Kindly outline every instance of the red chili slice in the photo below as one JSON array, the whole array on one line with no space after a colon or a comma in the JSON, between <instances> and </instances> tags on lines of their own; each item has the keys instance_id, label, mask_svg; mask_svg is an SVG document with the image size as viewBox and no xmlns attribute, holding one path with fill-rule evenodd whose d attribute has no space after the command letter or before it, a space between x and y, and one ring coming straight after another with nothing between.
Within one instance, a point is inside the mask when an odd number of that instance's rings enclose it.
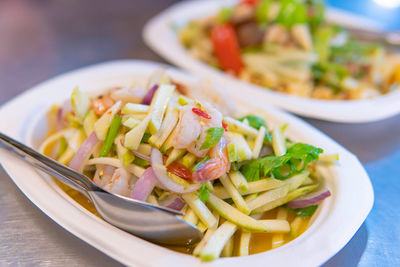
<instances>
[{"instance_id":1,"label":"red chili slice","mask_svg":"<svg viewBox=\"0 0 400 267\"><path fill-rule=\"evenodd\" d=\"M222 122L222 125L226 133L228 130L228 125L224 122Z\"/></svg>"},{"instance_id":2,"label":"red chili slice","mask_svg":"<svg viewBox=\"0 0 400 267\"><path fill-rule=\"evenodd\" d=\"M167 171L176 175L186 180L192 180L192 174L189 169L188 169L183 165L179 163L175 162L173 162L167 166Z\"/></svg>"},{"instance_id":3,"label":"red chili slice","mask_svg":"<svg viewBox=\"0 0 400 267\"><path fill-rule=\"evenodd\" d=\"M198 108L192 108L192 112L199 116L200 116L207 119L211 119L212 117L204 111Z\"/></svg>"}]
</instances>

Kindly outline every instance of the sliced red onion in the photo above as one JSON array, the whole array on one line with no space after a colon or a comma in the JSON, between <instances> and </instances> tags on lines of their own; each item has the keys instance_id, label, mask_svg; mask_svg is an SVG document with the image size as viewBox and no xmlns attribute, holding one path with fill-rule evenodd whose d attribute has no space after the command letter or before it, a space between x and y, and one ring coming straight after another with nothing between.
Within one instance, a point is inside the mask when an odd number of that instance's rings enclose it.
<instances>
[{"instance_id":1,"label":"sliced red onion","mask_svg":"<svg viewBox=\"0 0 400 267\"><path fill-rule=\"evenodd\" d=\"M166 168L163 164L163 160L162 155L160 151L154 148L152 148L151 155L151 164L155 174L159 182L167 189L173 192L178 193L186 193L193 192L197 190L201 187L201 184L192 184L188 186L184 186L177 183L170 179L167 173L167 169Z\"/></svg>"},{"instance_id":2,"label":"sliced red onion","mask_svg":"<svg viewBox=\"0 0 400 267\"><path fill-rule=\"evenodd\" d=\"M150 157L136 151L132 151L134 155L140 158L149 162L151 161Z\"/></svg>"},{"instance_id":3,"label":"sliced red onion","mask_svg":"<svg viewBox=\"0 0 400 267\"><path fill-rule=\"evenodd\" d=\"M82 144L74 156L69 163L68 166L73 169L79 172L82 172L84 163L89 159L90 155L97 144L98 144L99 140L96 135L93 131L88 137Z\"/></svg>"},{"instance_id":4,"label":"sliced red onion","mask_svg":"<svg viewBox=\"0 0 400 267\"><path fill-rule=\"evenodd\" d=\"M142 100L142 104L149 105L150 105L150 104L155 93L158 88L158 85L157 84L152 87L151 88L146 94L143 98Z\"/></svg>"},{"instance_id":5,"label":"sliced red onion","mask_svg":"<svg viewBox=\"0 0 400 267\"><path fill-rule=\"evenodd\" d=\"M317 204L323 200L331 195L331 193L328 189L324 188L326 189L319 190L298 198L287 203L288 208L302 208Z\"/></svg>"},{"instance_id":6,"label":"sliced red onion","mask_svg":"<svg viewBox=\"0 0 400 267\"><path fill-rule=\"evenodd\" d=\"M158 180L152 168L150 167L151 168L147 168L143 174L136 183L133 188L133 190L131 194L131 198L142 201L146 201L147 198L154 188L154 187Z\"/></svg>"},{"instance_id":7,"label":"sliced red onion","mask_svg":"<svg viewBox=\"0 0 400 267\"><path fill-rule=\"evenodd\" d=\"M160 201L159 202L160 205L165 207L179 211L185 206L185 202L179 197L175 195L171 195L166 198Z\"/></svg>"}]
</instances>

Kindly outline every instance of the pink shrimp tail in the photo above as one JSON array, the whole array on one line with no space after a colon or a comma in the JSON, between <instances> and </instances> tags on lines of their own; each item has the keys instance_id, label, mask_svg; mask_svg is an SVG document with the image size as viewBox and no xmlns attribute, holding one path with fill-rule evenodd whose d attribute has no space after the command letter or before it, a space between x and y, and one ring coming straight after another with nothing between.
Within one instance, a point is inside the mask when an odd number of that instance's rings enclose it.
<instances>
[{"instance_id":1,"label":"pink shrimp tail","mask_svg":"<svg viewBox=\"0 0 400 267\"><path fill-rule=\"evenodd\" d=\"M212 158L208 160L199 166L195 172L193 172L192 177L194 181L201 182L209 181L214 180L220 177L229 172L230 168L230 163L228 159L227 150L226 145L227 147L227 140L224 136L217 145L212 149L210 153Z\"/></svg>"}]
</instances>

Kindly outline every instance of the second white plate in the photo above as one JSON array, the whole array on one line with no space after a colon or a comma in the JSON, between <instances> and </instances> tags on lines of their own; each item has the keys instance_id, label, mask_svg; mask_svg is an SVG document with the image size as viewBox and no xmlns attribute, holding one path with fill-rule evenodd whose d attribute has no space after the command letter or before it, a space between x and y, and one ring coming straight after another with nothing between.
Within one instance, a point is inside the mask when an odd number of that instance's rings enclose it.
<instances>
[{"instance_id":1,"label":"second white plate","mask_svg":"<svg viewBox=\"0 0 400 267\"><path fill-rule=\"evenodd\" d=\"M280 93L242 81L212 67L191 56L178 41L175 27L186 23L192 19L206 17L216 13L222 6L232 6L237 0L198 0L179 3L172 6L149 21L144 28L143 37L146 43L155 51L173 64L193 72L203 77L208 78L230 90L232 94L246 98L255 103L262 104L271 104L302 116L337 122L352 123L372 122L390 117L400 113L400 89L389 94L363 100L331 101L306 98ZM345 21L353 26L374 28L378 29L381 25L370 20L336 10L328 9L328 17L330 21Z\"/></svg>"}]
</instances>

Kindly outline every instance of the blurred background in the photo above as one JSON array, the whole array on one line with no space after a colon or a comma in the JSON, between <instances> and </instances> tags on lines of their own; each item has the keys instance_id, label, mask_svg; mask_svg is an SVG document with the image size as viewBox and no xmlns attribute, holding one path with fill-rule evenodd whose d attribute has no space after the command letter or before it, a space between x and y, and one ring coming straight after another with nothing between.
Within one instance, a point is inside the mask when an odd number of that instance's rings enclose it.
<instances>
[{"instance_id":1,"label":"blurred background","mask_svg":"<svg viewBox=\"0 0 400 267\"><path fill-rule=\"evenodd\" d=\"M168 0L0 0L0 105L27 89L58 74L85 66L105 61L119 59L143 59L166 62L145 46L141 37L142 29L147 20L177 1ZM398 208L385 199L394 199L398 192L394 187L390 192L386 192L387 184L384 178L394 181L398 172L398 162L400 158L400 115L381 122L359 125L345 125L309 119L306 120L332 137L355 153L363 163L371 177L376 194L375 207L365 223L346 247L327 263L327 266L397 266L400 262L399 257L393 258L399 248L399 233L392 232L393 221L384 221L383 217L398 216ZM109 266L118 264L65 231L39 211L18 189L0 168L0 236L0 266L9 265L49 265L53 266L78 265ZM390 31L400 30L400 0L325 0L328 6L357 14L379 22L383 30Z\"/></svg>"},{"instance_id":2,"label":"blurred background","mask_svg":"<svg viewBox=\"0 0 400 267\"><path fill-rule=\"evenodd\" d=\"M63 72L87 65L93 64L107 60L126 58L148 59L160 61L163 60L145 46L141 38L142 27L148 19L177 1L169 0L115 0L111 1L100 0L0 0L0 77L1 85L0 104L26 89L38 83ZM380 22L386 30L400 30L400 0L325 0L329 6L358 14Z\"/></svg>"}]
</instances>

